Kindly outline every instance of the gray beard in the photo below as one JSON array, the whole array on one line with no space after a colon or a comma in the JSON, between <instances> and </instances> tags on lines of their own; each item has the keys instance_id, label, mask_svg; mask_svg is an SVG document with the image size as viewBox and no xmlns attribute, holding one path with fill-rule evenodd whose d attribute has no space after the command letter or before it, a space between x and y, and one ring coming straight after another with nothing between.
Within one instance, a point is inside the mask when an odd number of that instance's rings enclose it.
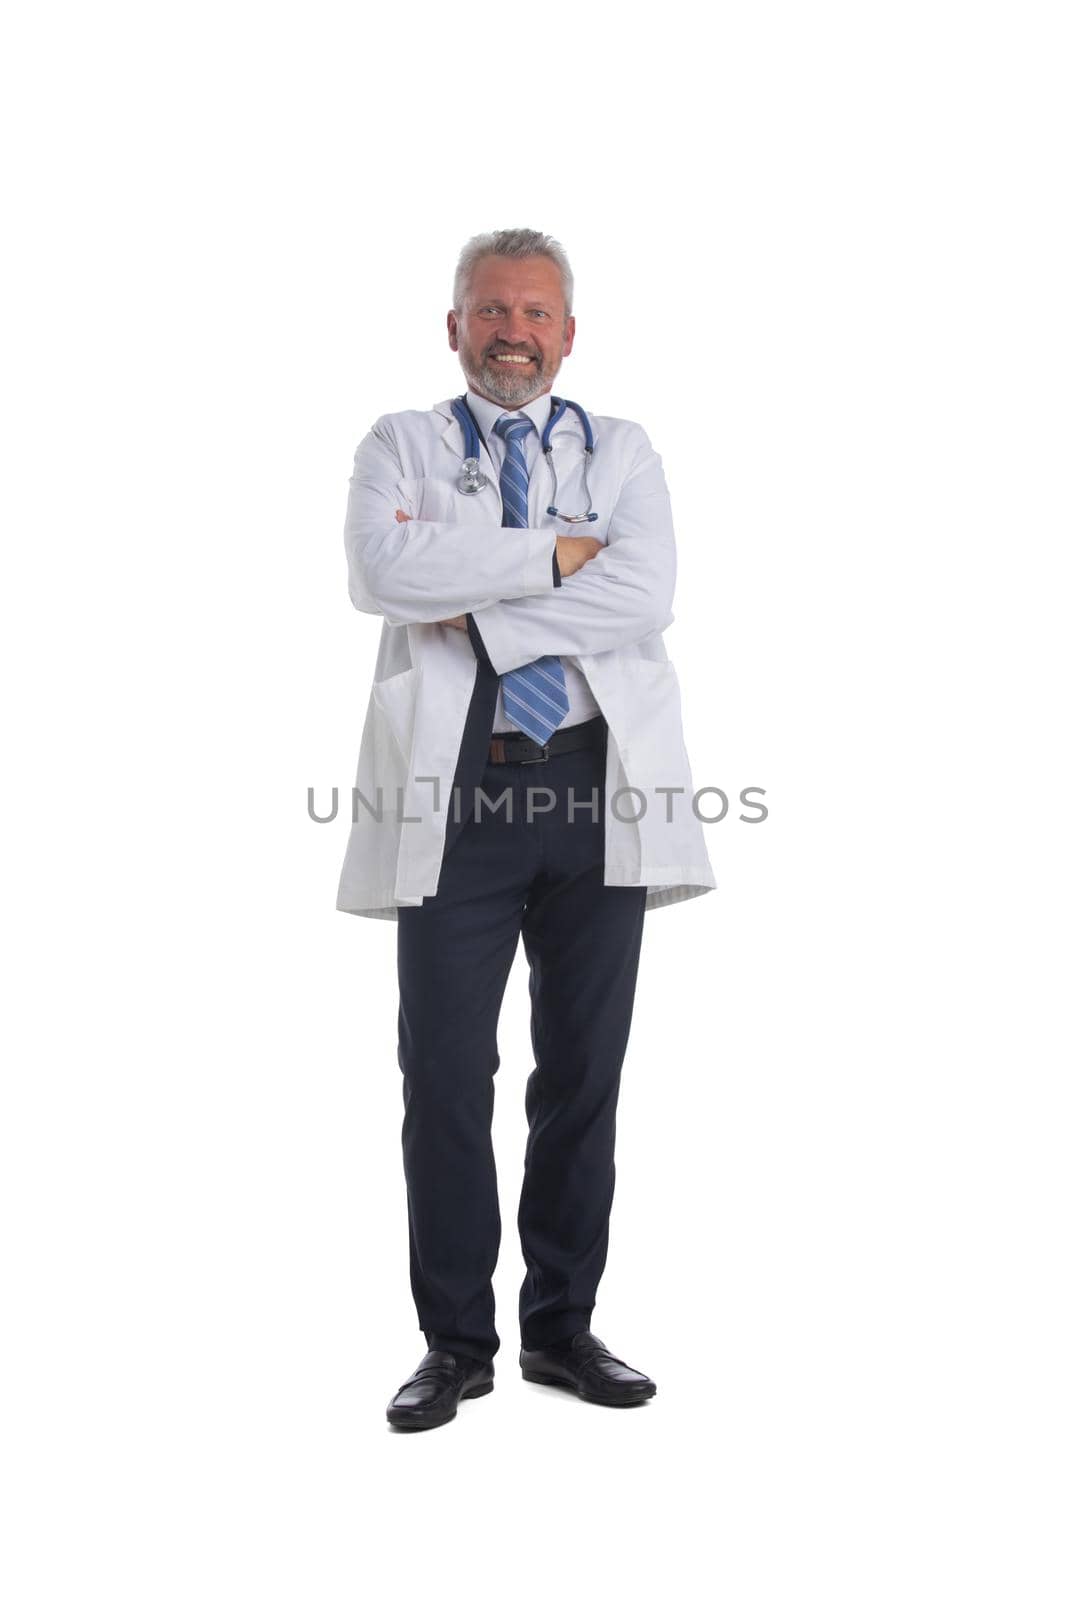
<instances>
[{"instance_id":1,"label":"gray beard","mask_svg":"<svg viewBox=\"0 0 1067 1600\"><path fill-rule=\"evenodd\" d=\"M538 395L544 387L543 366L537 364L529 375L516 374L509 379L499 368L493 368L487 357L482 366L464 370L468 381L476 383L478 389L500 406L511 409L519 408Z\"/></svg>"}]
</instances>

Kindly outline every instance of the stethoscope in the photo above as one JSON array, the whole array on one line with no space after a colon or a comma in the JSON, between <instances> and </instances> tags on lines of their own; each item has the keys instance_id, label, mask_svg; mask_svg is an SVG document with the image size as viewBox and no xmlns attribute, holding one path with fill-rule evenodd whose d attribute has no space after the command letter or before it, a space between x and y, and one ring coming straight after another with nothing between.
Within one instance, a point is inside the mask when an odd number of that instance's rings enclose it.
<instances>
[{"instance_id":1,"label":"stethoscope","mask_svg":"<svg viewBox=\"0 0 1067 1600\"><path fill-rule=\"evenodd\" d=\"M587 471L594 452L593 434L587 414L577 403L552 395L550 415L541 438L541 445L552 475L552 502L547 509L547 514L573 524L599 520L593 509ZM582 424L585 439L583 469L583 488L589 505L584 514L571 516L559 512L554 502L559 493L550 440L551 432L568 406L575 412ZM452 401L451 410L463 429L465 455L458 484L459 493L474 495L490 485L490 481L480 470L479 446L485 446L485 439L464 395Z\"/></svg>"}]
</instances>

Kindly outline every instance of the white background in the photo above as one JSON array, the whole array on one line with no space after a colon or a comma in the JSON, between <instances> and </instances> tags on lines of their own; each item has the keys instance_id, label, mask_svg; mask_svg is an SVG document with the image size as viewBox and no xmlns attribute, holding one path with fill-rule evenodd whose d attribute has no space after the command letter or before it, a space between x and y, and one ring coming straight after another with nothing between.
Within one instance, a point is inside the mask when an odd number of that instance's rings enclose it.
<instances>
[{"instance_id":1,"label":"white background","mask_svg":"<svg viewBox=\"0 0 1067 1600\"><path fill-rule=\"evenodd\" d=\"M1052 6L927 4L617 8L252 6L40 6L9 23L2 72L5 164L4 905L8 926L2 1177L6 1593L30 1597L531 1596L647 1589L746 1600L1063 1596L1064 1582L1063 922L1063 59ZM351 784L379 626L349 604L341 536L352 451L377 415L458 394L463 378L444 335L456 254L471 233L506 225L545 228L571 253L577 341L556 387L594 411L639 419L662 454L674 504L680 578L667 645L681 675L688 750L697 783L767 789L768 821L709 828L716 893L650 914L622 1096L612 1246L593 1329L660 1385L651 1405L616 1413L519 1381L517 1207L530 1041L521 950L501 1021L496 1130L504 1240L495 1284L501 1340L496 1391L426 1436L391 1433L383 1408L425 1349L408 1289L393 926L334 911L345 828L309 822L305 791Z\"/></svg>"}]
</instances>

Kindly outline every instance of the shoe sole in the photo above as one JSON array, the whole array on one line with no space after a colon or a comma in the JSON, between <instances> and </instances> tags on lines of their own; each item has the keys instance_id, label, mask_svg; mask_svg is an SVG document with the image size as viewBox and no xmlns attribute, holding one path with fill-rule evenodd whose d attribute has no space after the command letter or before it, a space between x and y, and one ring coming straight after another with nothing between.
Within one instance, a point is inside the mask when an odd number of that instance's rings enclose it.
<instances>
[{"instance_id":1,"label":"shoe sole","mask_svg":"<svg viewBox=\"0 0 1067 1600\"><path fill-rule=\"evenodd\" d=\"M583 1393L577 1384L564 1378L544 1374L523 1368L522 1373L523 1380L549 1386L560 1387L588 1402L613 1407L629 1407L642 1404L656 1394L655 1386L645 1394L631 1398L609 1398Z\"/></svg>"},{"instance_id":2,"label":"shoe sole","mask_svg":"<svg viewBox=\"0 0 1067 1600\"><path fill-rule=\"evenodd\" d=\"M458 1406L463 1400L480 1397L492 1391L494 1387L493 1379L469 1389L460 1396L457 1405L457 1410L442 1418L396 1420L387 1414L387 1420L391 1426L401 1431L422 1431L443 1425L455 1419L458 1411Z\"/></svg>"}]
</instances>

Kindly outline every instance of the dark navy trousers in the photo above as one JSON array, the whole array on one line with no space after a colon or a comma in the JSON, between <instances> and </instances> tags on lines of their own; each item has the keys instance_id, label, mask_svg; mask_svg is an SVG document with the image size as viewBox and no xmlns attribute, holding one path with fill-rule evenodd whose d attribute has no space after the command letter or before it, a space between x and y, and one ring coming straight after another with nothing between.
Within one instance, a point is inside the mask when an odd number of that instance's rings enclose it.
<instances>
[{"instance_id":1,"label":"dark navy trousers","mask_svg":"<svg viewBox=\"0 0 1067 1600\"><path fill-rule=\"evenodd\" d=\"M525 1106L529 1129L517 1225L527 1270L518 1305L522 1344L532 1349L588 1327L607 1255L620 1075L630 1030L647 892L645 886L604 886L606 723L597 745L529 764L483 762L465 793L458 766L449 807L459 791L461 820L450 817L437 893L398 911L399 1061L403 1076L402 1151L407 1188L411 1289L428 1346L489 1359L499 1350L492 1279L500 1245L501 1225L492 1134L499 1010L520 937L528 964L534 1068L526 1083Z\"/></svg>"}]
</instances>

